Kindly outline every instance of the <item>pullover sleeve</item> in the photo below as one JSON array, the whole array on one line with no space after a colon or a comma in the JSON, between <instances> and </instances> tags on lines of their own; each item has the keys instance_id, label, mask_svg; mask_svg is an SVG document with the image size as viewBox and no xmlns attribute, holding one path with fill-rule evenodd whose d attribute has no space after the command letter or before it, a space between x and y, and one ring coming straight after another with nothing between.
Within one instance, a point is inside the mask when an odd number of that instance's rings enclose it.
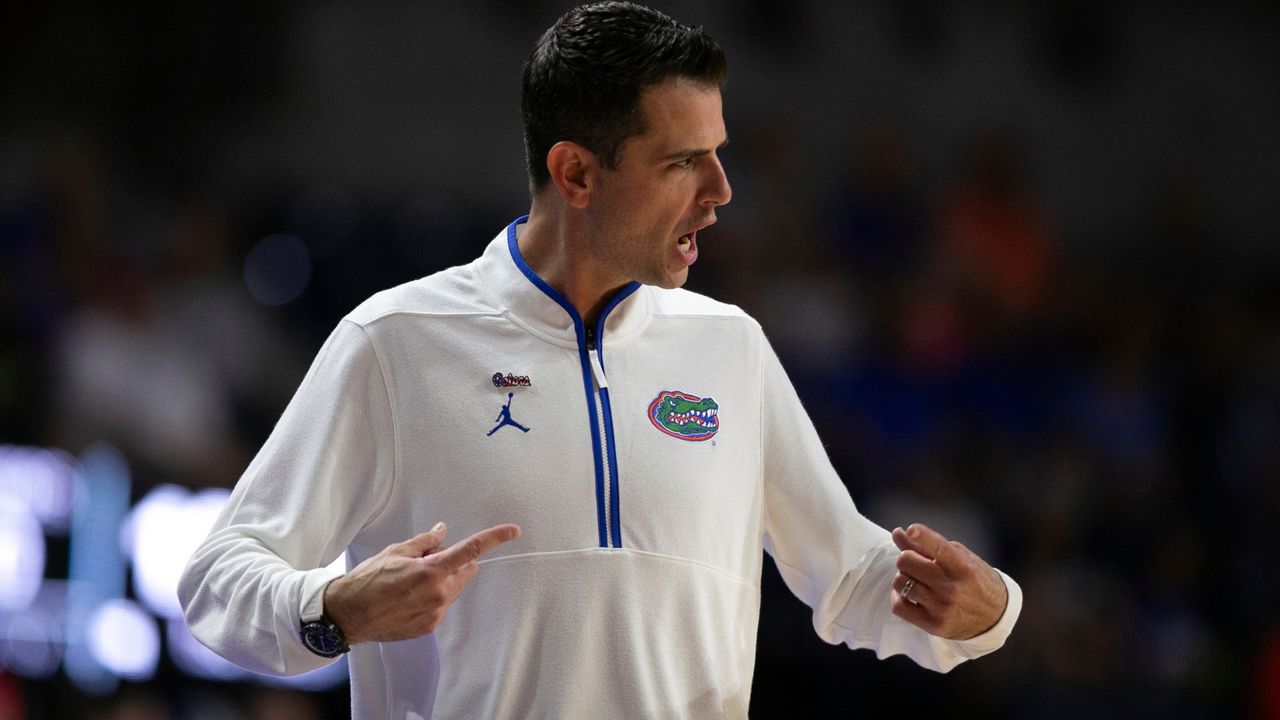
<instances>
[{"instance_id":1,"label":"pullover sleeve","mask_svg":"<svg viewBox=\"0 0 1280 720\"><path fill-rule=\"evenodd\" d=\"M191 557L178 586L186 620L195 637L226 659L254 672L278 675L299 674L333 662L309 652L300 641L300 623L320 616L324 588L339 574L324 568L342 553L362 526L387 503L395 477L396 435L384 372L372 343L362 326L344 319L328 338L267 441L243 474L208 537Z\"/></svg>"},{"instance_id":2,"label":"pullover sleeve","mask_svg":"<svg viewBox=\"0 0 1280 720\"><path fill-rule=\"evenodd\" d=\"M1004 644L1020 612L1023 597L1019 586L1001 571L1008 593L1008 602L1002 618L992 629L966 641L954 641L936 637L894 615L891 610L891 584L899 552L889 533L860 514L831 464L814 427L770 345L762 339L762 461L764 469L764 543L790 590L811 608L815 631L827 643L874 650L879 658L903 653L923 667L945 673L964 661L992 652Z\"/></svg>"}]
</instances>

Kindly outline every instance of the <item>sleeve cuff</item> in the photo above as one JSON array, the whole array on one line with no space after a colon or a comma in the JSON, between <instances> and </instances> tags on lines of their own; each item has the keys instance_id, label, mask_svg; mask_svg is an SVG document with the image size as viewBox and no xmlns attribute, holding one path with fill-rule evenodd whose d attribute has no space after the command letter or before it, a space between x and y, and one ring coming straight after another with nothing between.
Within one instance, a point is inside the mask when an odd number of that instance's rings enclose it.
<instances>
[{"instance_id":1,"label":"sleeve cuff","mask_svg":"<svg viewBox=\"0 0 1280 720\"><path fill-rule=\"evenodd\" d=\"M319 620L324 611L323 602L324 592L330 582L344 574L342 571L325 568L319 568L305 572L300 589L299 619L304 623Z\"/></svg>"},{"instance_id":2,"label":"sleeve cuff","mask_svg":"<svg viewBox=\"0 0 1280 720\"><path fill-rule=\"evenodd\" d=\"M1005 610L1001 618L993 627L981 634L967 640L957 641L964 655L974 658L987 654L1003 646L1011 632L1021 612L1023 601L1023 596L1020 586L1004 572L997 569L1006 587L1008 597Z\"/></svg>"}]
</instances>

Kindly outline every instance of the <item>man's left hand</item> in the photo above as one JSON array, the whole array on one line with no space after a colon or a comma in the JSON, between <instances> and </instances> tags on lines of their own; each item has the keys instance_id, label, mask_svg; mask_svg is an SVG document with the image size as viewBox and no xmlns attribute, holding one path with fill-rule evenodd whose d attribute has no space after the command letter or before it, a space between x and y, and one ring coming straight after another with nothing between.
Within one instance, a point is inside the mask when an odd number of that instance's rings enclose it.
<instances>
[{"instance_id":1,"label":"man's left hand","mask_svg":"<svg viewBox=\"0 0 1280 720\"><path fill-rule=\"evenodd\" d=\"M892 581L892 611L896 615L936 636L956 640L970 639L991 629L1002 617L1008 601L1008 591L998 572L961 543L950 540L922 524L914 524L905 529L897 528L892 531L893 540L901 551L897 563L898 570ZM902 591L910 585L906 596Z\"/></svg>"}]
</instances>

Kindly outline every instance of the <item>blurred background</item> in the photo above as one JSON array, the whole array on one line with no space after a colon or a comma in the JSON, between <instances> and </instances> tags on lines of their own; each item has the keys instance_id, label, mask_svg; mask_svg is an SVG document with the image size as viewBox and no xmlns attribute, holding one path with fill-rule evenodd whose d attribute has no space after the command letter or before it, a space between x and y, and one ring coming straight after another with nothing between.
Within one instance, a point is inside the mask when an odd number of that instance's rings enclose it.
<instances>
[{"instance_id":1,"label":"blurred background","mask_svg":"<svg viewBox=\"0 0 1280 720\"><path fill-rule=\"evenodd\" d=\"M654 6L714 33L731 58L725 112L732 143L722 155L736 194L705 239L688 287L740 305L765 325L860 508L886 527L921 520L962 541L1020 580L1027 604L1006 649L945 676L823 644L767 562L752 717L937 716L987 718L1280 718L1280 283L1280 6L1273 2L869 2L670 0ZM470 259L528 204L518 110L519 68L537 36L569 5L560 2L180 3L134 7L19 1L0 6L0 718L180 719L341 718L349 713L344 667L285 683L243 674L193 643L176 614L175 575L283 409L323 339L343 315L372 292Z\"/></svg>"}]
</instances>

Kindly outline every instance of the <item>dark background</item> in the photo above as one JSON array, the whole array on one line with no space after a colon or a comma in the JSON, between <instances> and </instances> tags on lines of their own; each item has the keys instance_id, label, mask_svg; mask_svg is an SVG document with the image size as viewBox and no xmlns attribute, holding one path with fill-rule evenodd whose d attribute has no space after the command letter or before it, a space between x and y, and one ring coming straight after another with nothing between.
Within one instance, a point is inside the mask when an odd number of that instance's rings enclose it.
<instances>
[{"instance_id":1,"label":"dark background","mask_svg":"<svg viewBox=\"0 0 1280 720\"><path fill-rule=\"evenodd\" d=\"M708 27L730 55L724 111L732 143L722 154L735 197L705 237L688 285L754 313L777 346L859 507L884 526L923 520L978 550L1021 582L1027 606L1006 648L944 676L825 644L767 564L752 717L1280 718L1280 584L1280 289L1277 278L1280 182L1280 6L1273 2L786 2L655 2L679 20ZM159 483L229 487L263 441L329 329L369 293L470 259L528 204L518 112L519 68L534 41L567 4L484 2L215 2L125 7L94 3L0 3L0 442L81 451L92 441L109 440L130 459L137 497ZM186 718L345 717L345 690L316 694L187 680L164 662L156 679L105 698L85 697L61 676L35 683L0 672L0 718Z\"/></svg>"}]
</instances>

